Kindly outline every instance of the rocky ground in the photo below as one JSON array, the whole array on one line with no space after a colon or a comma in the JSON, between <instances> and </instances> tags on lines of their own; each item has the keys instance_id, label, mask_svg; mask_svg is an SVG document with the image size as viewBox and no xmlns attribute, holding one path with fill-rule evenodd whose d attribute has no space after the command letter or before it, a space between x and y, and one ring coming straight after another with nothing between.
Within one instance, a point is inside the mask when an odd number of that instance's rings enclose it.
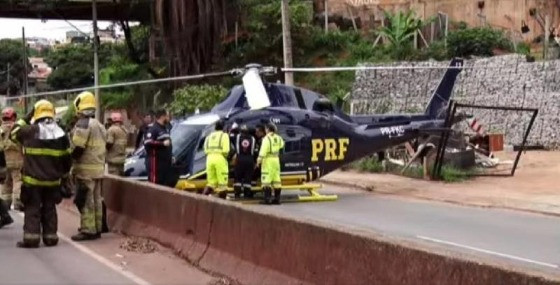
<instances>
[{"instance_id":1,"label":"rocky ground","mask_svg":"<svg viewBox=\"0 0 560 285\"><path fill-rule=\"evenodd\" d=\"M475 206L507 208L556 215L560 215L560 152L533 151L523 154L518 168L514 177L477 177L465 182L457 183L447 183L427 181L388 174L378 174L336 171L326 176L321 180L327 183L348 185L364 190L380 193L389 194ZM502 157L513 157L513 154L501 154Z\"/></svg>"}]
</instances>

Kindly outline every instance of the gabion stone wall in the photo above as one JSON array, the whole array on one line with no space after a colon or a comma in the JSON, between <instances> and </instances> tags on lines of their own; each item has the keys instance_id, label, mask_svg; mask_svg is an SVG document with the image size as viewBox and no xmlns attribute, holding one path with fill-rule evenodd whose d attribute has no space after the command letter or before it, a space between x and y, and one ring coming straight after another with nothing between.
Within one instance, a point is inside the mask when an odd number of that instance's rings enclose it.
<instances>
[{"instance_id":1,"label":"gabion stone wall","mask_svg":"<svg viewBox=\"0 0 560 285\"><path fill-rule=\"evenodd\" d=\"M464 66L477 68L463 70L459 76L454 89L453 99L462 103L482 105L539 108L539 114L529 137L529 145L542 145L550 149L560 149L560 60L528 63L523 55L505 55L495 57L466 60ZM358 71L352 93L353 113L358 114L423 112L431 96L446 70L441 69L417 69L407 70L386 69L371 71ZM529 123L530 113L509 111L461 110L475 116L488 132L505 133L505 144L516 145L522 142L523 132ZM395 62L392 66L447 66L447 62L426 61L428 62Z\"/></svg>"}]
</instances>

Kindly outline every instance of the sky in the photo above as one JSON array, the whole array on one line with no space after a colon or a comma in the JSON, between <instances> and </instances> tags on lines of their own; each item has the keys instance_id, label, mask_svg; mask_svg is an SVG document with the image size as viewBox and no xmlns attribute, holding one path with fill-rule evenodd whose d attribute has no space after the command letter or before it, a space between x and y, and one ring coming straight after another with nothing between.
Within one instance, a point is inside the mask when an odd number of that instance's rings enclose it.
<instances>
[{"instance_id":1,"label":"sky","mask_svg":"<svg viewBox=\"0 0 560 285\"><path fill-rule=\"evenodd\" d=\"M56 40L64 40L66 35L66 31L75 30L72 26L65 21L61 20L49 20L45 23L40 20L0 18L0 38L21 38L22 34L22 27L25 27L25 31L26 37L41 37ZM92 21L69 21L83 32L87 33L92 31ZM110 25L110 22L100 21L98 23L98 27L103 29Z\"/></svg>"}]
</instances>

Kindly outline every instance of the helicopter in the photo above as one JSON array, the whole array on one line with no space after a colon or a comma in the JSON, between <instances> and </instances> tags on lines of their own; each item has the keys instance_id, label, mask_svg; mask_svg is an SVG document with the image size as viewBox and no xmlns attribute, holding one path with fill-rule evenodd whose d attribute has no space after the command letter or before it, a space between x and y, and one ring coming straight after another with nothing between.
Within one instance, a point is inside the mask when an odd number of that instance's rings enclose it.
<instances>
[{"instance_id":1,"label":"helicopter","mask_svg":"<svg viewBox=\"0 0 560 285\"><path fill-rule=\"evenodd\" d=\"M431 131L444 128L445 115L456 79L463 66L463 59L455 58L451 62L428 104L424 113L412 114L348 115L323 95L300 87L262 81L263 76L277 73L276 68L254 64L232 71L231 74L242 75L243 84L233 87L223 101L219 103L207 113L193 115L175 123L171 131L173 150L176 188L187 190L199 190L205 187L205 175L206 157L203 150L205 138L214 130L214 123L221 119L230 127L233 123L244 124L251 128L271 122L278 126L278 133L285 141L285 146L280 155L283 188L306 189L311 195L310 200L335 200L335 196L322 196L315 191L319 186L310 183L351 162L422 136ZM147 176L144 161L146 153L140 148L125 161L125 176L140 180L147 180Z\"/></svg>"}]
</instances>

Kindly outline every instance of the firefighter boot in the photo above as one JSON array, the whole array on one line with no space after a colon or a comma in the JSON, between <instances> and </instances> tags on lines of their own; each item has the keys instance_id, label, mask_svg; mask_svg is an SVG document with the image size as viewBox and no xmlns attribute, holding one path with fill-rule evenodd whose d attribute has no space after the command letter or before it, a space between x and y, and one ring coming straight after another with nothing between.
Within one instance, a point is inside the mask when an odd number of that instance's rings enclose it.
<instances>
[{"instance_id":1,"label":"firefighter boot","mask_svg":"<svg viewBox=\"0 0 560 285\"><path fill-rule=\"evenodd\" d=\"M239 199L241 197L242 189L241 185L234 185L234 191L235 199Z\"/></svg>"},{"instance_id":2,"label":"firefighter boot","mask_svg":"<svg viewBox=\"0 0 560 285\"><path fill-rule=\"evenodd\" d=\"M273 202L271 201L272 189L269 187L265 187L267 186L263 187L264 198L262 202L262 204L270 205Z\"/></svg>"},{"instance_id":3,"label":"firefighter boot","mask_svg":"<svg viewBox=\"0 0 560 285\"><path fill-rule=\"evenodd\" d=\"M19 241L16 244L16 246L19 248L38 248L39 246L39 240L27 240L23 239L25 240Z\"/></svg>"},{"instance_id":4,"label":"firefighter boot","mask_svg":"<svg viewBox=\"0 0 560 285\"><path fill-rule=\"evenodd\" d=\"M251 187L243 187L243 192L244 198L249 199L253 198L253 192L251 191Z\"/></svg>"},{"instance_id":5,"label":"firefighter boot","mask_svg":"<svg viewBox=\"0 0 560 285\"><path fill-rule=\"evenodd\" d=\"M102 202L102 228L101 233L107 233L109 232L109 228L107 222L107 212L105 202Z\"/></svg>"},{"instance_id":6,"label":"firefighter boot","mask_svg":"<svg viewBox=\"0 0 560 285\"><path fill-rule=\"evenodd\" d=\"M201 194L206 195L211 195L214 191L212 187L207 186L206 188L205 186L203 193Z\"/></svg>"},{"instance_id":7,"label":"firefighter boot","mask_svg":"<svg viewBox=\"0 0 560 285\"><path fill-rule=\"evenodd\" d=\"M11 209L12 203L12 199L4 199L3 202L0 202L4 205L2 206L5 207L6 211L9 211Z\"/></svg>"},{"instance_id":8,"label":"firefighter boot","mask_svg":"<svg viewBox=\"0 0 560 285\"><path fill-rule=\"evenodd\" d=\"M274 189L274 200L273 198L272 204L276 205L280 205L281 201L280 203L281 189Z\"/></svg>"},{"instance_id":9,"label":"firefighter boot","mask_svg":"<svg viewBox=\"0 0 560 285\"><path fill-rule=\"evenodd\" d=\"M71 237L72 240L75 241L82 241L95 240L100 238L101 237L100 233L93 234L89 234L81 232Z\"/></svg>"},{"instance_id":10,"label":"firefighter boot","mask_svg":"<svg viewBox=\"0 0 560 285\"><path fill-rule=\"evenodd\" d=\"M9 209L4 201L0 200L0 228L4 227L6 225L13 223L13 220L9 214Z\"/></svg>"}]
</instances>

